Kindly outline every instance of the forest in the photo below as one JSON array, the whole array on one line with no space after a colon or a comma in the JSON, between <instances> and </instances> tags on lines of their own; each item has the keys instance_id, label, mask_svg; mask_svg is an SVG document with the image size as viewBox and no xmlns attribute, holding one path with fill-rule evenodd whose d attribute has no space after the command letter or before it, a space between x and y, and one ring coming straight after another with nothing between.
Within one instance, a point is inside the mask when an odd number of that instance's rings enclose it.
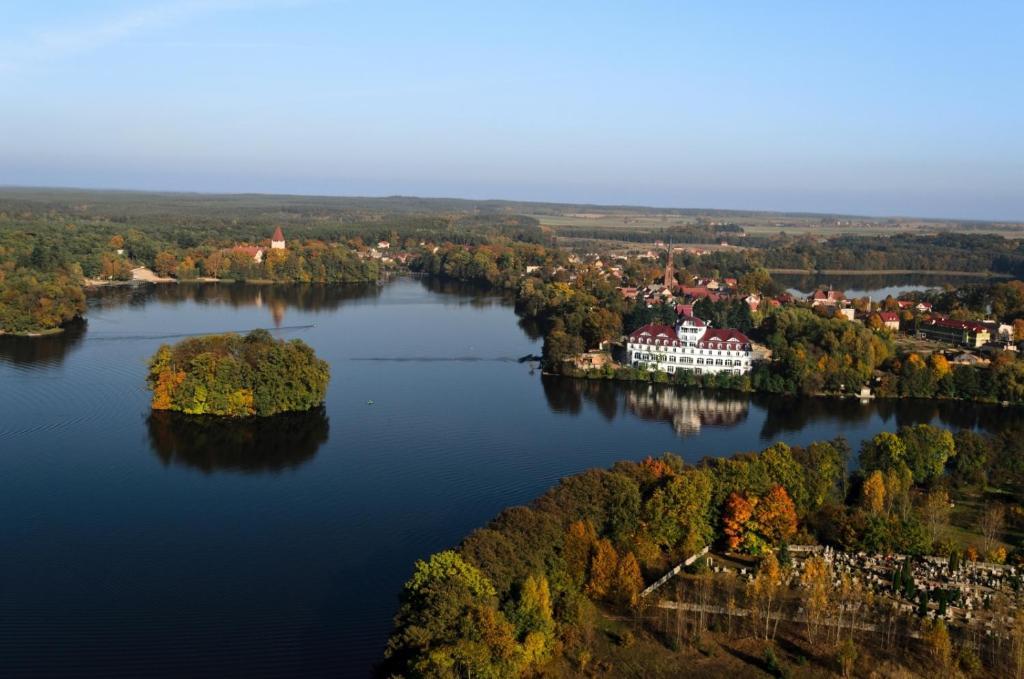
<instances>
[{"instance_id":1,"label":"forest","mask_svg":"<svg viewBox=\"0 0 1024 679\"><path fill-rule=\"evenodd\" d=\"M508 508L488 525L471 533L459 546L417 562L402 594L381 676L490 677L628 674L647 676L675 667L688 655L702 658L711 642L726 645L736 636L763 636L757 628L705 627L697 639L682 645L658 628L658 617L639 597L642 589L688 555L707 545L762 567L756 576L731 593L734 606L761 606L769 574L781 602L791 545L822 544L847 552L898 553L915 560L934 554L959 564L963 559L1022 564L1024 556L1015 527L1021 525L1024 448L1018 431L992 436L965 430L954 433L928 425L914 425L878 435L861 446L859 471L847 473L851 451L843 438L796 448L780 442L756 454L709 458L691 466L672 454L570 476L528 506ZM816 640L812 626L798 624L782 632L805 653L804 660L834 671L855 642L854 655L871 656L880 636L837 632L835 639ZM892 636L909 649L928 649L928 621L913 615L893 622ZM790 593L794 605L830 607L855 599L849 590L823 591L800 588ZM996 675L1013 659L1010 647L992 653L989 666L975 668ZM950 518L951 496L979 507L976 513ZM866 601L864 616L885 615L880 602ZM634 622L619 625L618 644L606 641L615 619ZM962 637L964 663L980 662ZM919 591L902 593L918 607ZM642 644L642 658L628 648Z\"/></svg>"},{"instance_id":2,"label":"forest","mask_svg":"<svg viewBox=\"0 0 1024 679\"><path fill-rule=\"evenodd\" d=\"M265 330L255 330L246 335L226 334L188 338L174 345L162 345L149 361L147 385L152 392L151 408L155 411L175 411L190 415L213 415L227 417L271 416L279 413L310 410L323 404L330 375L328 362L317 358L313 350L301 340L277 340Z\"/></svg>"}]
</instances>

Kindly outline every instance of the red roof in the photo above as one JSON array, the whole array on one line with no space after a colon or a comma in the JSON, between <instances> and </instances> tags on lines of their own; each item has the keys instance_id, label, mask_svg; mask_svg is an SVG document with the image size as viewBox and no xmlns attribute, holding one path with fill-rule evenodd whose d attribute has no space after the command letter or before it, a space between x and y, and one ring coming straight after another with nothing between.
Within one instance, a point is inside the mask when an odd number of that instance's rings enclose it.
<instances>
[{"instance_id":1,"label":"red roof","mask_svg":"<svg viewBox=\"0 0 1024 679\"><path fill-rule=\"evenodd\" d=\"M932 319L929 324L935 326L943 327L952 329L965 330L976 332L988 331L988 327L983 323L972 321L962 321L946 318Z\"/></svg>"},{"instance_id":2,"label":"red roof","mask_svg":"<svg viewBox=\"0 0 1024 679\"><path fill-rule=\"evenodd\" d=\"M878 312L879 318L884 322L899 322L899 314L896 312L887 311Z\"/></svg>"},{"instance_id":3,"label":"red roof","mask_svg":"<svg viewBox=\"0 0 1024 679\"><path fill-rule=\"evenodd\" d=\"M272 236L272 241L284 241L284 235L279 225L275 230Z\"/></svg>"},{"instance_id":4,"label":"red roof","mask_svg":"<svg viewBox=\"0 0 1024 679\"><path fill-rule=\"evenodd\" d=\"M693 316L693 304L676 304L675 309L677 315L686 316Z\"/></svg>"},{"instance_id":5,"label":"red roof","mask_svg":"<svg viewBox=\"0 0 1024 679\"><path fill-rule=\"evenodd\" d=\"M674 346L681 345L674 328L663 324L647 324L634 331L629 335L630 340L648 343L654 342Z\"/></svg>"},{"instance_id":6,"label":"red roof","mask_svg":"<svg viewBox=\"0 0 1024 679\"><path fill-rule=\"evenodd\" d=\"M750 344L749 338L744 334L738 330L729 328L723 329L713 329L709 328L704 334L698 344L699 347L708 348L711 343L727 343L731 342L746 345Z\"/></svg>"},{"instance_id":7,"label":"red roof","mask_svg":"<svg viewBox=\"0 0 1024 679\"><path fill-rule=\"evenodd\" d=\"M713 302L720 300L720 295L704 287L680 287L680 292L687 296L697 298L706 298Z\"/></svg>"}]
</instances>

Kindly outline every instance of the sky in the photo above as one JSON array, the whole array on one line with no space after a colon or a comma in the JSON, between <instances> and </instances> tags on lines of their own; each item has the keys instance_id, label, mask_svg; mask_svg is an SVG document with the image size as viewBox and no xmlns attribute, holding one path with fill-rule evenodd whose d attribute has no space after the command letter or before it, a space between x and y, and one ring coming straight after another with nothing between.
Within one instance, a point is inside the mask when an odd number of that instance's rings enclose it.
<instances>
[{"instance_id":1,"label":"sky","mask_svg":"<svg viewBox=\"0 0 1024 679\"><path fill-rule=\"evenodd\" d=\"M0 185L353 195L406 195L1009 220L1024 220L1024 1L683 2L606 1L426 2L299 0L35 0L0 0Z\"/></svg>"}]
</instances>

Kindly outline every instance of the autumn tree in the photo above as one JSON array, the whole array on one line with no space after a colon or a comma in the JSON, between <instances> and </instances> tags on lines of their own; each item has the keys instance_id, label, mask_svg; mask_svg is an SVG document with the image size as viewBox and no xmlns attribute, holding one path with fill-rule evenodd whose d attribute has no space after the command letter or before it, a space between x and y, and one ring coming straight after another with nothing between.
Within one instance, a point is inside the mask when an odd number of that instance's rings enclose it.
<instances>
[{"instance_id":1,"label":"autumn tree","mask_svg":"<svg viewBox=\"0 0 1024 679\"><path fill-rule=\"evenodd\" d=\"M727 543L730 550L737 550L742 543L747 529L747 523L753 518L754 506L745 496L732 491L726 500L722 519L723 531L727 539Z\"/></svg>"},{"instance_id":2,"label":"autumn tree","mask_svg":"<svg viewBox=\"0 0 1024 679\"><path fill-rule=\"evenodd\" d=\"M862 492L862 502L864 507L870 512L875 515L879 515L885 510L886 504L886 487L885 478L882 472L876 469L869 474L863 485Z\"/></svg>"},{"instance_id":3,"label":"autumn tree","mask_svg":"<svg viewBox=\"0 0 1024 679\"><path fill-rule=\"evenodd\" d=\"M597 541L596 531L592 523L588 520L580 520L571 523L567 529L563 545L562 556L566 566L567 572L577 588L581 588L587 580L587 575L592 552Z\"/></svg>"},{"instance_id":4,"label":"autumn tree","mask_svg":"<svg viewBox=\"0 0 1024 679\"><path fill-rule=\"evenodd\" d=\"M428 561L417 561L413 575L403 588L394 631L387 645L385 658L402 672L417 676L458 677L470 675L480 677L499 677L517 675L523 667L522 651L515 639L514 628L497 608L494 586L480 571L467 563L453 550L432 555Z\"/></svg>"},{"instance_id":5,"label":"autumn tree","mask_svg":"<svg viewBox=\"0 0 1024 679\"><path fill-rule=\"evenodd\" d=\"M949 676L953 667L952 648L948 630L944 621L940 618L935 620L928 632L928 642L930 651L937 667L944 676Z\"/></svg>"},{"instance_id":6,"label":"autumn tree","mask_svg":"<svg viewBox=\"0 0 1024 679\"><path fill-rule=\"evenodd\" d=\"M924 498L921 504L921 514L927 527L930 540L932 544L936 542L947 525L950 512L950 503L948 493L942 488L929 492Z\"/></svg>"},{"instance_id":7,"label":"autumn tree","mask_svg":"<svg viewBox=\"0 0 1024 679\"><path fill-rule=\"evenodd\" d=\"M779 611L777 610L786 579L786 574L780 566L774 554L769 552L762 560L756 574L748 585L749 599L758 624L758 633L766 640L774 638L774 632L778 624Z\"/></svg>"},{"instance_id":8,"label":"autumn tree","mask_svg":"<svg viewBox=\"0 0 1024 679\"><path fill-rule=\"evenodd\" d=\"M178 265L178 261L174 254L168 251L162 251L156 255L154 262L154 271L161 276L168 277L177 272Z\"/></svg>"},{"instance_id":9,"label":"autumn tree","mask_svg":"<svg viewBox=\"0 0 1024 679\"><path fill-rule=\"evenodd\" d=\"M619 560L615 548L609 540L601 539L596 542L590 564L589 579L586 588L587 594L593 599L602 600L608 596L614 583Z\"/></svg>"},{"instance_id":10,"label":"autumn tree","mask_svg":"<svg viewBox=\"0 0 1024 679\"><path fill-rule=\"evenodd\" d=\"M656 543L667 548L681 547L686 554L700 549L711 541L713 532L709 519L712 490L712 481L708 472L703 469L691 469L668 478L652 492L643 509L644 518L651 536Z\"/></svg>"},{"instance_id":11,"label":"autumn tree","mask_svg":"<svg viewBox=\"0 0 1024 679\"><path fill-rule=\"evenodd\" d=\"M763 537L772 543L776 544L791 537L797 531L797 518L795 506L785 488L780 485L776 485L757 503L754 509L754 514L759 530Z\"/></svg>"},{"instance_id":12,"label":"autumn tree","mask_svg":"<svg viewBox=\"0 0 1024 679\"><path fill-rule=\"evenodd\" d=\"M829 598L832 581L831 569L828 563L820 556L813 556L805 561L803 571L801 575L801 592L803 596L803 604L807 613L808 639L813 645L823 623L827 617L830 604Z\"/></svg>"},{"instance_id":13,"label":"autumn tree","mask_svg":"<svg viewBox=\"0 0 1024 679\"><path fill-rule=\"evenodd\" d=\"M611 589L611 595L616 602L624 606L636 607L639 601L639 595L643 588L643 582L638 561L632 552L627 552L619 558L616 568L613 583Z\"/></svg>"},{"instance_id":14,"label":"autumn tree","mask_svg":"<svg viewBox=\"0 0 1024 679\"><path fill-rule=\"evenodd\" d=\"M983 553L987 555L993 552L1002 533L1005 523L1005 507L999 503L995 503L987 506L979 518L978 525L983 537L982 548Z\"/></svg>"},{"instance_id":15,"label":"autumn tree","mask_svg":"<svg viewBox=\"0 0 1024 679\"><path fill-rule=\"evenodd\" d=\"M876 469L887 469L899 462L904 460L906 456L906 446L901 438L892 432L881 432L863 444L860 453L860 466L866 472L872 471Z\"/></svg>"},{"instance_id":16,"label":"autumn tree","mask_svg":"<svg viewBox=\"0 0 1024 679\"><path fill-rule=\"evenodd\" d=\"M524 582L509 619L516 629L517 637L521 639L527 662L534 664L542 662L549 657L553 647L555 634L555 624L553 616L550 590L547 578L543 575L530 576Z\"/></svg>"}]
</instances>

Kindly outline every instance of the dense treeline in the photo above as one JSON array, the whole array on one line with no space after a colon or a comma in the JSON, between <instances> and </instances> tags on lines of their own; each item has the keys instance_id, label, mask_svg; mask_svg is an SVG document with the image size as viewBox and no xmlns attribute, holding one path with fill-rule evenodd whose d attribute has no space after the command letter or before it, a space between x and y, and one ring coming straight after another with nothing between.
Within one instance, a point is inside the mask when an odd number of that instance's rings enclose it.
<instances>
[{"instance_id":1,"label":"dense treeline","mask_svg":"<svg viewBox=\"0 0 1024 679\"><path fill-rule=\"evenodd\" d=\"M567 256L560 251L529 243L509 242L472 246L449 242L422 252L410 265L414 271L465 282L480 283L503 288L515 288L526 274L528 266L536 266L550 269L567 264Z\"/></svg>"},{"instance_id":2,"label":"dense treeline","mask_svg":"<svg viewBox=\"0 0 1024 679\"><path fill-rule=\"evenodd\" d=\"M679 224L657 229L633 227L612 228L608 227L558 227L558 236L581 239L610 240L635 243L649 243L657 241L692 244L718 244L724 241L736 244L741 242L744 235L743 229L735 224L712 225L708 224Z\"/></svg>"},{"instance_id":3,"label":"dense treeline","mask_svg":"<svg viewBox=\"0 0 1024 679\"><path fill-rule=\"evenodd\" d=\"M898 234L887 237L838 236L822 242L807 238L791 239L763 250L763 265L769 268L789 268L810 269L949 271L993 272L1024 275L1024 247L1020 242L995 235L943 233L936 235L920 235Z\"/></svg>"},{"instance_id":4,"label":"dense treeline","mask_svg":"<svg viewBox=\"0 0 1024 679\"><path fill-rule=\"evenodd\" d=\"M323 404L329 377L329 366L325 361L318 359L312 349L300 340L276 340L266 330L254 330L244 337L234 334L213 335L186 339L174 345L162 345L150 360L147 384L152 393L152 410L171 410L193 415L205 414L234 417L267 416L289 411L306 411Z\"/></svg>"},{"instance_id":5,"label":"dense treeline","mask_svg":"<svg viewBox=\"0 0 1024 679\"><path fill-rule=\"evenodd\" d=\"M779 310L765 317L758 333L772 352L772 363L758 365L752 373L752 384L755 389L776 393L802 393L806 394L856 392L870 381L876 368L893 354L892 342L884 335L842 318L825 318L808 309L790 307Z\"/></svg>"},{"instance_id":6,"label":"dense treeline","mask_svg":"<svg viewBox=\"0 0 1024 679\"><path fill-rule=\"evenodd\" d=\"M388 213L357 208L324 212L301 200L302 208L253 199L255 206L237 197L210 208L209 202L195 199L201 210L186 197L157 197L155 205L142 204L134 193L96 205L33 200L29 198L0 200L0 332L25 332L51 329L83 311L82 277L110 280L130 280L134 266L147 266L161 276L187 280L205 277L230 280L295 282L354 283L378 281L381 271L380 260L367 254L380 239L410 250L419 250L423 242L437 242L464 245L546 243L550 241L533 219L507 214L418 214L414 212ZM286 224L288 245L285 251L269 249L269 236L276 224ZM255 261L254 253L234 246L247 245L264 248L263 261Z\"/></svg>"},{"instance_id":7,"label":"dense treeline","mask_svg":"<svg viewBox=\"0 0 1024 679\"><path fill-rule=\"evenodd\" d=\"M44 272L0 263L0 333L36 333L56 328L83 314L85 310L85 300L79 276L61 269Z\"/></svg>"},{"instance_id":8,"label":"dense treeline","mask_svg":"<svg viewBox=\"0 0 1024 679\"><path fill-rule=\"evenodd\" d=\"M961 553L995 559L1008 558L999 540L977 534L966 545L947 538L949 494L958 488L991 482L1019 484L1024 478L1022 439L1011 434L991 437L964 430L955 435L925 424L881 434L865 443L860 453L862 471L847 476L848 446L842 438L795 448L779 442L760 453L708 459L691 467L675 456L618 463L610 470L592 470L565 479L528 507L513 507L466 538L456 550L441 552L420 563L403 591L384 670L406 676L521 676L550 664L571 660L579 669L597 652L593 634L598 607L624 612L638 605L641 588L686 556L709 544L756 556L784 550L787 543L823 543L851 551L894 552L912 555ZM1016 549L1009 557L1018 561L1024 554Z\"/></svg>"}]
</instances>

